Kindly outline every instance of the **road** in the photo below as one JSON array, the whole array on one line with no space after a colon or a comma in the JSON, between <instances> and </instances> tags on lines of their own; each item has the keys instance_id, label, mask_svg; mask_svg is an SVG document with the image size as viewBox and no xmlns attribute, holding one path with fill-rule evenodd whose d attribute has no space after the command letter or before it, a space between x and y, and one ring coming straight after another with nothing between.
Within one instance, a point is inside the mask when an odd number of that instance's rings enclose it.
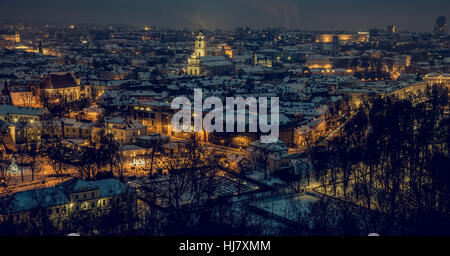
<instances>
[{"instance_id":1,"label":"road","mask_svg":"<svg viewBox=\"0 0 450 256\"><path fill-rule=\"evenodd\" d=\"M356 114L357 113L354 113L348 118L338 127L328 135L322 141L317 144L320 145L325 145L325 144L328 140L332 138L346 126L353 118Z\"/></svg>"},{"instance_id":2,"label":"road","mask_svg":"<svg viewBox=\"0 0 450 256\"><path fill-rule=\"evenodd\" d=\"M207 142L201 142L202 145L208 147L212 148L219 151L226 153L239 155L244 156L246 156L245 150L238 149L224 146L214 144Z\"/></svg>"}]
</instances>

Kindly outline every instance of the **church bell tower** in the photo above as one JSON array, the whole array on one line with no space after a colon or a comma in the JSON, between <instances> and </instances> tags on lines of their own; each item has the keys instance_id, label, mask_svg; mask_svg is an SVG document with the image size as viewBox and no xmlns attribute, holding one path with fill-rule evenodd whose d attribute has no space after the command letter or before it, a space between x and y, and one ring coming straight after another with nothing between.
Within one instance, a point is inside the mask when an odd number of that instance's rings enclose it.
<instances>
[{"instance_id":1,"label":"church bell tower","mask_svg":"<svg viewBox=\"0 0 450 256\"><path fill-rule=\"evenodd\" d=\"M198 32L200 33L196 36L195 45L195 55L198 57L202 57L206 56L206 42L205 37L202 32Z\"/></svg>"}]
</instances>

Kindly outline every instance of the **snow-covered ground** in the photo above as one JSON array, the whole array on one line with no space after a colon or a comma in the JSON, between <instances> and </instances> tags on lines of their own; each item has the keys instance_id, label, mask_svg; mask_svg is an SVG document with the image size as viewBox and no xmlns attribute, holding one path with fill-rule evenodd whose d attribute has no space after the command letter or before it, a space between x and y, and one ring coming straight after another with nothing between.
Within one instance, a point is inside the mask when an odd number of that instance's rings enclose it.
<instances>
[{"instance_id":1,"label":"snow-covered ground","mask_svg":"<svg viewBox=\"0 0 450 256\"><path fill-rule=\"evenodd\" d=\"M310 204L317 202L319 199L311 195L307 194L299 194L291 196L276 198L264 200L253 205L267 212L289 220L295 221L299 211L307 211Z\"/></svg>"},{"instance_id":2,"label":"snow-covered ground","mask_svg":"<svg viewBox=\"0 0 450 256\"><path fill-rule=\"evenodd\" d=\"M271 187L278 186L284 186L286 183L280 179L279 178L271 177L271 175L267 175L267 180L264 179L264 172L254 171L252 173L245 175L245 176L249 178L260 182L265 184L266 185Z\"/></svg>"}]
</instances>

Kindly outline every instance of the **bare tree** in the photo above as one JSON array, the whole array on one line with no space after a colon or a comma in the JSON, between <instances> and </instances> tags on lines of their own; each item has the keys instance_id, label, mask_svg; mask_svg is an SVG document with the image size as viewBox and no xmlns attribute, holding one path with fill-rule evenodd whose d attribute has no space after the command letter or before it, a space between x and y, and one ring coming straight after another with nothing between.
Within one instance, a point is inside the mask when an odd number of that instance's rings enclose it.
<instances>
[{"instance_id":1,"label":"bare tree","mask_svg":"<svg viewBox=\"0 0 450 256\"><path fill-rule=\"evenodd\" d=\"M0 187L6 188L10 179L10 175L8 172L10 164L10 161L6 155L0 152Z\"/></svg>"}]
</instances>

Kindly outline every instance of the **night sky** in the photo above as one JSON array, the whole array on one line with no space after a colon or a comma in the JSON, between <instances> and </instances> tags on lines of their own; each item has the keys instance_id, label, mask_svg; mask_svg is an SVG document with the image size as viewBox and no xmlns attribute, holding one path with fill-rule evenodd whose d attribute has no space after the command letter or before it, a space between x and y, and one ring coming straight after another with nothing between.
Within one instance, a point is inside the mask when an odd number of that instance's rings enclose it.
<instances>
[{"instance_id":1,"label":"night sky","mask_svg":"<svg viewBox=\"0 0 450 256\"><path fill-rule=\"evenodd\" d=\"M126 24L156 26L171 28L210 29L222 28L229 29L239 26L264 27L284 27L289 29L318 30L345 30L354 31L377 27L384 29L388 24L396 24L399 30L431 32L437 17L443 15L450 18L450 1L446 0L336 0L226 0L219 1L213 0L64 0L0 0L0 19L67 23Z\"/></svg>"}]
</instances>

